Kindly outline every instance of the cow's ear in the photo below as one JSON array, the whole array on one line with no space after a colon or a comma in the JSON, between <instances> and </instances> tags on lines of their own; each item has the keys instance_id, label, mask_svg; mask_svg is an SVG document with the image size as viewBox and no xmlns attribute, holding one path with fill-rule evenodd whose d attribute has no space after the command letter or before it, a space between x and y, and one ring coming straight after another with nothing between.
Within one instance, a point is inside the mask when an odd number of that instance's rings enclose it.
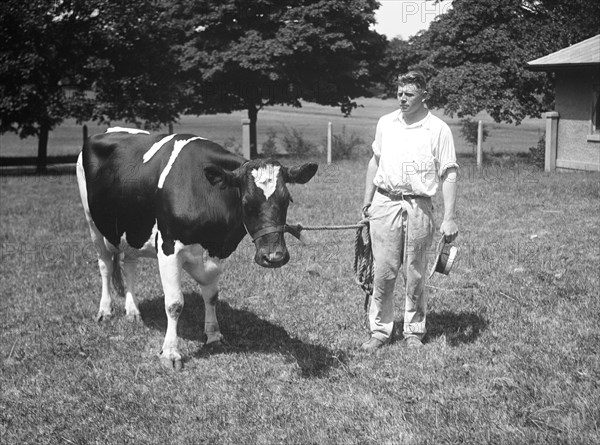
<instances>
[{"instance_id":1,"label":"cow's ear","mask_svg":"<svg viewBox=\"0 0 600 445\"><path fill-rule=\"evenodd\" d=\"M234 172L228 171L216 165L210 165L204 167L204 171L205 175L208 180L213 186L218 185L222 188L233 187L239 187L240 183L238 175Z\"/></svg>"},{"instance_id":2,"label":"cow's ear","mask_svg":"<svg viewBox=\"0 0 600 445\"><path fill-rule=\"evenodd\" d=\"M283 177L286 183L294 183L303 184L309 181L316 173L318 168L318 164L314 163L306 163L302 165L289 168L283 167Z\"/></svg>"}]
</instances>

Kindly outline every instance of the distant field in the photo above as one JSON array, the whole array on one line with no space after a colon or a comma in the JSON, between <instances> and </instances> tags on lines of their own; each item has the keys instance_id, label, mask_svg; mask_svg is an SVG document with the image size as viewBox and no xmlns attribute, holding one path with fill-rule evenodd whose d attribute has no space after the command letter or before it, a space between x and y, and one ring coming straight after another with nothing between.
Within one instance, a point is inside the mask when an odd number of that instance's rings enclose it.
<instances>
[{"instance_id":1,"label":"distant field","mask_svg":"<svg viewBox=\"0 0 600 445\"><path fill-rule=\"evenodd\" d=\"M364 106L354 110L350 117L344 118L338 108L322 106L308 103L299 108L284 106L269 107L259 112L257 134L259 150L267 139L267 132L271 129L278 133L279 140L284 135L284 126L302 131L307 139L322 147L326 138L328 121L332 121L334 133L340 133L344 125L348 134L354 133L362 138L368 146L373 139L378 118L383 114L393 111L397 104L395 100L361 99L356 101ZM484 144L484 152L505 153L526 153L530 147L535 145L544 130L544 119L527 119L519 126L494 123L490 117L483 113L476 119L482 119L491 134ZM187 132L203 136L219 143L232 142L232 137L237 144L241 144L241 120L246 117L246 112L240 111L236 113L200 116L183 116L178 124L174 125L174 132ZM65 155L78 153L81 149L82 137L82 127L73 120L69 120L49 134L49 155ZM0 138L0 156L35 156L37 152L37 138L29 138L22 140L13 134L2 134ZM446 121L452 128L458 153L471 153L472 149L460 135L460 119L445 116L439 111L433 112ZM107 127L88 123L89 135L104 132ZM126 125L121 122L114 125Z\"/></svg>"}]
</instances>

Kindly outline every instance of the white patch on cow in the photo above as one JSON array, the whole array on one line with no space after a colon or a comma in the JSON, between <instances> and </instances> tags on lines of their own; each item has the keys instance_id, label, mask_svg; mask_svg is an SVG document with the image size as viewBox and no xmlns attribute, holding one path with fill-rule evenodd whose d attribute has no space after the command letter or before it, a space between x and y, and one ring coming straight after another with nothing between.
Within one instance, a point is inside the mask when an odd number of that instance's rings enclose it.
<instances>
[{"instance_id":1,"label":"white patch on cow","mask_svg":"<svg viewBox=\"0 0 600 445\"><path fill-rule=\"evenodd\" d=\"M201 139L205 139L200 137L194 137L187 140L181 140L175 141L173 151L166 166L162 172L159 179L158 186L159 189L162 189L164 182L181 150L189 143L194 140Z\"/></svg>"},{"instance_id":2,"label":"white patch on cow","mask_svg":"<svg viewBox=\"0 0 600 445\"><path fill-rule=\"evenodd\" d=\"M136 134L151 134L147 131L138 129L121 127L111 127L106 130L106 133L127 132L125 133Z\"/></svg>"},{"instance_id":3,"label":"white patch on cow","mask_svg":"<svg viewBox=\"0 0 600 445\"><path fill-rule=\"evenodd\" d=\"M267 200L272 194L273 194L276 188L278 174L281 167L269 164L268 165L252 170L252 174L255 180L256 186L262 190Z\"/></svg>"},{"instance_id":4,"label":"white patch on cow","mask_svg":"<svg viewBox=\"0 0 600 445\"><path fill-rule=\"evenodd\" d=\"M176 134L172 134L163 138L159 141L153 144L151 148L143 155L143 163L145 163L149 161L164 145L176 136Z\"/></svg>"}]
</instances>

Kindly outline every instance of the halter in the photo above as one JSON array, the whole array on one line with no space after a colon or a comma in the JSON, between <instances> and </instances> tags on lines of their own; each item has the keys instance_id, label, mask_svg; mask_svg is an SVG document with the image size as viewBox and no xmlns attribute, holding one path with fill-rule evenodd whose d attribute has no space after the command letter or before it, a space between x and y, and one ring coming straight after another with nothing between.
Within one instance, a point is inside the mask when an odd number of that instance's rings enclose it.
<instances>
[{"instance_id":1,"label":"halter","mask_svg":"<svg viewBox=\"0 0 600 445\"><path fill-rule=\"evenodd\" d=\"M274 226L268 226L261 229L251 234L244 222L244 226L254 242L255 242L260 238L268 234L273 233L283 233L287 232L298 239L300 239L300 230L295 226L291 226L287 224Z\"/></svg>"}]
</instances>

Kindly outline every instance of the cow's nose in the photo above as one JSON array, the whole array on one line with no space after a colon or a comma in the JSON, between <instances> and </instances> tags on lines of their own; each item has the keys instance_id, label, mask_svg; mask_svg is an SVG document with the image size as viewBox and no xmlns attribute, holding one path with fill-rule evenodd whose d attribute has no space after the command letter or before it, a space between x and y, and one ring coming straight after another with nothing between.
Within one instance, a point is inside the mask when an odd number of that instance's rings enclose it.
<instances>
[{"instance_id":1,"label":"cow's nose","mask_svg":"<svg viewBox=\"0 0 600 445\"><path fill-rule=\"evenodd\" d=\"M274 251L276 252L271 252L263 254L263 259L266 263L278 266L283 265L282 263L286 258L285 252L283 251Z\"/></svg>"},{"instance_id":2,"label":"cow's nose","mask_svg":"<svg viewBox=\"0 0 600 445\"><path fill-rule=\"evenodd\" d=\"M263 267L271 268L275 268L280 267L286 264L289 260L289 253L285 250L275 250L277 251L265 252L256 255L255 259L258 264Z\"/></svg>"}]
</instances>

